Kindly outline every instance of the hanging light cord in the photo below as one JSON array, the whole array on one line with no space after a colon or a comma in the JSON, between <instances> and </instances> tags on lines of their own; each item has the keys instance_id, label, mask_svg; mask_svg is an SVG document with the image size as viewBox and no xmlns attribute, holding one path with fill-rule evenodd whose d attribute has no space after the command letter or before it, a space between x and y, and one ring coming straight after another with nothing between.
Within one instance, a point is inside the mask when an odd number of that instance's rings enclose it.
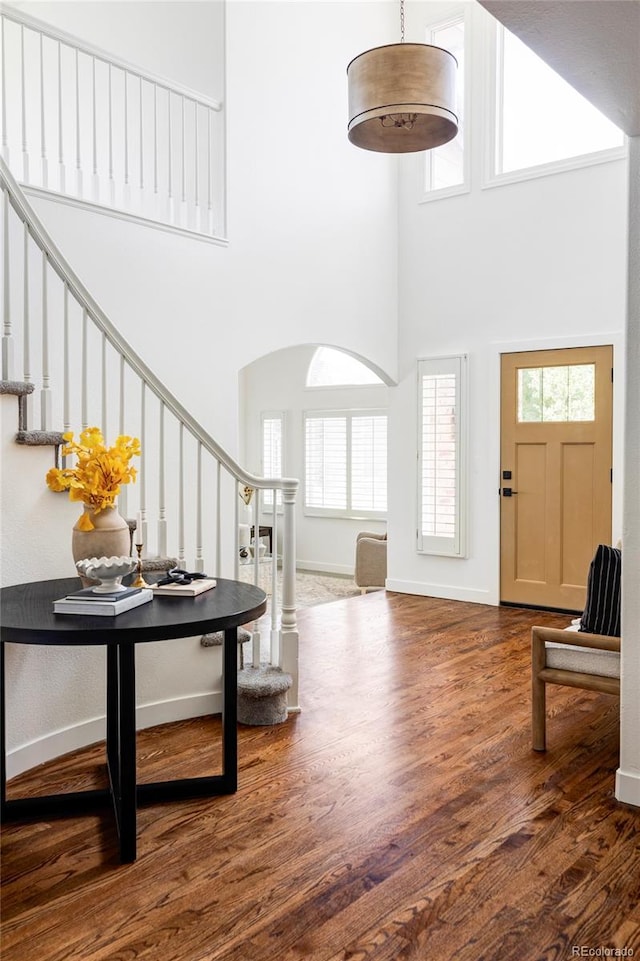
<instances>
[{"instance_id":1,"label":"hanging light cord","mask_svg":"<svg viewBox=\"0 0 640 961\"><path fill-rule=\"evenodd\" d=\"M401 39L401 43L405 43L405 9L404 11L405 0L400 0L400 17Z\"/></svg>"}]
</instances>

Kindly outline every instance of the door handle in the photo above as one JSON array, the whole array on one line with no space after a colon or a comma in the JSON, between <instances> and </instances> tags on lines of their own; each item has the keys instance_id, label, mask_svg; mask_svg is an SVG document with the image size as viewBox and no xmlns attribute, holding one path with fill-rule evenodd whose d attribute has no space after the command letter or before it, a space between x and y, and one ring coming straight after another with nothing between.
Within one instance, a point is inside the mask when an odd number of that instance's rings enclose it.
<instances>
[{"instance_id":1,"label":"door handle","mask_svg":"<svg viewBox=\"0 0 640 961\"><path fill-rule=\"evenodd\" d=\"M502 490L502 496L505 497L510 497L517 494L518 492L513 490L509 487L504 487Z\"/></svg>"}]
</instances>

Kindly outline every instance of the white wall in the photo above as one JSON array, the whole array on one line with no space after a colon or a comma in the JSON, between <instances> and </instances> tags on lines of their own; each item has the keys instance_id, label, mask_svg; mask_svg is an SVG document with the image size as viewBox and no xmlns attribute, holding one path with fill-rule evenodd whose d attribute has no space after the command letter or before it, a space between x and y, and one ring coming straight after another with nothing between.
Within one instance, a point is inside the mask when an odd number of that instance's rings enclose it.
<instances>
[{"instance_id":1,"label":"white wall","mask_svg":"<svg viewBox=\"0 0 640 961\"><path fill-rule=\"evenodd\" d=\"M620 160L499 187L481 189L487 117L479 108L484 62L477 50L472 85L476 111L468 135L472 148L472 191L454 198L419 203L419 157L403 157L400 202L400 297L399 386L390 395L390 461L396 468L390 476L389 586L395 589L493 603L499 601L499 352L608 342L615 344L614 447L614 541L621 534L626 260L626 161ZM418 555L415 550L416 499L415 465L416 411L416 358L460 352L470 354L469 558L459 559ZM428 19L429 5L412 4L412 36L418 36Z\"/></svg>"},{"instance_id":2,"label":"white wall","mask_svg":"<svg viewBox=\"0 0 640 961\"><path fill-rule=\"evenodd\" d=\"M227 8L228 209L229 247L222 248L70 208L38 198L33 201L42 219L103 309L173 392L233 454L237 449L237 371L254 359L288 345L310 341L337 343L368 358L394 377L396 364L397 167L394 159L357 150L346 141L346 63L360 49L385 39L390 4L343 3L231 2ZM179 10L181 43L189 47L202 28L201 3L167 4ZM132 42L118 17L128 23L129 3L96 4L105 14L114 44L126 35L129 55ZM163 57L156 64L147 34L141 42L148 66L168 71ZM131 4L147 11L146 28L154 34L158 3ZM43 20L60 5L40 4L36 12ZM133 33L144 32L145 18L129 24ZM195 56L211 56L205 45L195 44ZM183 61L180 56L171 72L176 80ZM65 27L74 22L73 12L66 14ZM62 3L61 9L85 5Z\"/></svg>"},{"instance_id":3,"label":"white wall","mask_svg":"<svg viewBox=\"0 0 640 961\"><path fill-rule=\"evenodd\" d=\"M301 478L301 491L297 503L296 518L297 566L302 569L328 571L353 575L356 535L360 530L384 531L387 523L368 519L324 518L305 515L303 507L304 463L304 412L314 410L387 409L389 388L383 385L346 388L305 388L308 367L316 348L308 345L278 351L253 363L242 371L241 384L244 411L245 435L244 461L252 472L261 473L261 414L266 411L283 411L285 416L284 455L283 475ZM263 514L263 523L271 523L270 515Z\"/></svg>"},{"instance_id":4,"label":"white wall","mask_svg":"<svg viewBox=\"0 0 640 961\"><path fill-rule=\"evenodd\" d=\"M229 247L218 247L42 199L33 201L46 226L100 306L171 391L232 454L238 451L238 371L260 356L299 342L336 343L365 357L393 377L396 368L397 164L393 158L365 154L347 143L346 63L362 49L385 40L392 3L233 2L226 9L227 63ZM80 667L69 652L57 652L53 660L22 651L10 661L11 698L9 739L11 772L99 737L103 684L100 664ZM135 62L137 47L146 67L189 85L207 84L212 57L204 3L25 4L25 11L73 30ZM3 550L9 550L10 563L3 566L3 584L71 573L69 507L55 500L56 524L36 526L46 493L40 461L27 485L20 471L21 497L14 501L6 479L17 468L10 421L3 429ZM178 650L164 644L163 653L141 652L140 695L149 708L140 715L144 724L181 716L184 704L209 712L219 676L216 653L185 641ZM47 542L41 551L43 567L30 564L34 538ZM178 46L173 60L166 54L167 37ZM83 698L70 694L82 674ZM218 95L214 75L208 93ZM156 711L154 698L165 702ZM174 675L180 661L181 681Z\"/></svg>"},{"instance_id":5,"label":"white wall","mask_svg":"<svg viewBox=\"0 0 640 961\"><path fill-rule=\"evenodd\" d=\"M224 99L224 3L219 0L165 0L153 3L143 0L47 0L47 2L12 2L8 5L45 22L167 79L176 81L214 99Z\"/></svg>"}]
</instances>

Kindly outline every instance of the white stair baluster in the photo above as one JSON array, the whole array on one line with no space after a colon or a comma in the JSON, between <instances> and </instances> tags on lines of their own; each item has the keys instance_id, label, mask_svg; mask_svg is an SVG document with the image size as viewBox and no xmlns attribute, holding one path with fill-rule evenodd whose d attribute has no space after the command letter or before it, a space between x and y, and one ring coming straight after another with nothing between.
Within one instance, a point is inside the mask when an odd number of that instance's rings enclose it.
<instances>
[{"instance_id":1,"label":"white stair baluster","mask_svg":"<svg viewBox=\"0 0 640 961\"><path fill-rule=\"evenodd\" d=\"M164 403L160 402L159 415L159 507L158 530L158 556L163 557L167 557L167 531L166 508L165 504L166 500L165 471L166 473L165 452L165 407Z\"/></svg>"},{"instance_id":2,"label":"white stair baluster","mask_svg":"<svg viewBox=\"0 0 640 961\"><path fill-rule=\"evenodd\" d=\"M24 183L29 183L29 157L27 139L26 104L25 54L24 45L24 27L22 24L20 29L21 41L21 106L22 128L22 158L23 166L22 175Z\"/></svg>"},{"instance_id":3,"label":"white stair baluster","mask_svg":"<svg viewBox=\"0 0 640 961\"><path fill-rule=\"evenodd\" d=\"M52 403L50 383L49 325L48 298L48 256L43 250L42 265L42 380L41 403L41 430L51 430L52 424Z\"/></svg>"},{"instance_id":4,"label":"white stair baluster","mask_svg":"<svg viewBox=\"0 0 640 961\"><path fill-rule=\"evenodd\" d=\"M197 453L197 470L196 493L196 552L194 569L198 572L204 572L204 564L202 540L202 444L198 440Z\"/></svg>"},{"instance_id":5,"label":"white stair baluster","mask_svg":"<svg viewBox=\"0 0 640 961\"><path fill-rule=\"evenodd\" d=\"M98 172L97 149L97 111L96 88L96 58L92 56L92 198L94 202L99 202L100 198L100 185Z\"/></svg>"},{"instance_id":6,"label":"white stair baluster","mask_svg":"<svg viewBox=\"0 0 640 961\"><path fill-rule=\"evenodd\" d=\"M113 162L113 118L112 101L113 97L112 88L112 67L110 62L108 65L108 161L109 195L109 202L112 206L115 205L115 186Z\"/></svg>"},{"instance_id":7,"label":"white stair baluster","mask_svg":"<svg viewBox=\"0 0 640 961\"><path fill-rule=\"evenodd\" d=\"M278 665L280 659L278 621L278 595L277 572L277 492L274 488L272 491L272 503L273 507L271 541L272 545L271 570L271 606L270 663L273 665Z\"/></svg>"},{"instance_id":8,"label":"white stair baluster","mask_svg":"<svg viewBox=\"0 0 640 961\"><path fill-rule=\"evenodd\" d=\"M118 432L121 436L126 434L125 427L125 358L121 354L120 359L119 386L119 422ZM118 500L119 512L123 517L127 517L128 513L128 493L129 485L122 485Z\"/></svg>"},{"instance_id":9,"label":"white stair baluster","mask_svg":"<svg viewBox=\"0 0 640 961\"><path fill-rule=\"evenodd\" d=\"M58 40L57 50L58 98L58 154L59 176L59 192L64 194L66 189L65 180L64 146L63 133L63 112L62 79L61 43Z\"/></svg>"},{"instance_id":10,"label":"white stair baluster","mask_svg":"<svg viewBox=\"0 0 640 961\"><path fill-rule=\"evenodd\" d=\"M158 116L157 93L157 86L155 83L153 86L153 169L154 173L153 180L154 186L153 188L156 211L158 208Z\"/></svg>"},{"instance_id":11,"label":"white stair baluster","mask_svg":"<svg viewBox=\"0 0 640 961\"><path fill-rule=\"evenodd\" d=\"M180 221L180 226L184 227L188 227L188 211L186 191L186 137L185 114L185 96L180 97L181 107L181 190Z\"/></svg>"},{"instance_id":12,"label":"white stair baluster","mask_svg":"<svg viewBox=\"0 0 640 961\"><path fill-rule=\"evenodd\" d=\"M216 463L216 538L215 561L215 575L220 577L221 569L221 465L218 460Z\"/></svg>"},{"instance_id":13,"label":"white stair baluster","mask_svg":"<svg viewBox=\"0 0 640 961\"><path fill-rule=\"evenodd\" d=\"M183 570L185 563L185 527L184 482L185 463L184 460L184 424L180 421L179 434L179 467L178 490L178 564Z\"/></svg>"},{"instance_id":14,"label":"white stair baluster","mask_svg":"<svg viewBox=\"0 0 640 961\"><path fill-rule=\"evenodd\" d=\"M5 36L5 18L0 12L0 26L1 30L0 41L0 66L1 70L0 81L1 88L0 91L2 115L2 153L6 163L10 165L10 154L8 138L7 121L6 73L5 65L6 61Z\"/></svg>"},{"instance_id":15,"label":"white stair baluster","mask_svg":"<svg viewBox=\"0 0 640 961\"><path fill-rule=\"evenodd\" d=\"M202 230L202 215L200 207L199 174L199 133L198 116L199 112L197 102L194 101L194 195L195 217L194 225L196 230Z\"/></svg>"},{"instance_id":16,"label":"white stair baluster","mask_svg":"<svg viewBox=\"0 0 640 961\"><path fill-rule=\"evenodd\" d=\"M254 490L253 507L253 529L254 533L253 542L253 548L254 556L253 560L254 574L254 584L259 587L259 551L258 547L259 541L258 537L259 529L260 507L260 496L261 492L258 488ZM257 621L253 624L252 639L252 663L254 668L260 667L261 643L261 635Z\"/></svg>"},{"instance_id":17,"label":"white stair baluster","mask_svg":"<svg viewBox=\"0 0 640 961\"><path fill-rule=\"evenodd\" d=\"M140 75L139 80L139 175L140 205L142 209L142 205L144 186L144 124L143 101L143 79Z\"/></svg>"},{"instance_id":18,"label":"white stair baluster","mask_svg":"<svg viewBox=\"0 0 640 961\"><path fill-rule=\"evenodd\" d=\"M102 335L101 354L101 372L102 390L101 394L102 398L101 423L102 430L106 443L110 443L108 427L108 405L107 374L107 341L104 331Z\"/></svg>"},{"instance_id":19,"label":"white stair baluster","mask_svg":"<svg viewBox=\"0 0 640 961\"><path fill-rule=\"evenodd\" d=\"M146 503L146 384L144 380L141 380L140 417L140 440L141 444L140 467L137 482L140 494L140 502L141 526L143 549L142 556L149 557L149 548L147 536L148 530Z\"/></svg>"},{"instance_id":20,"label":"white stair baluster","mask_svg":"<svg viewBox=\"0 0 640 961\"><path fill-rule=\"evenodd\" d=\"M168 121L167 143L168 159L168 175L167 202L168 220L172 225L175 221L175 214L173 194L173 180L172 157L173 144L172 141L172 120L171 97L171 92L167 89Z\"/></svg>"},{"instance_id":21,"label":"white stair baluster","mask_svg":"<svg viewBox=\"0 0 640 961\"><path fill-rule=\"evenodd\" d=\"M206 232L213 234L214 232L212 202L212 162L211 139L212 135L211 124L211 119L212 113L211 109L207 108L207 223Z\"/></svg>"},{"instance_id":22,"label":"white stair baluster","mask_svg":"<svg viewBox=\"0 0 640 961\"><path fill-rule=\"evenodd\" d=\"M81 361L81 424L83 431L89 426L88 421L88 316L86 308L83 311L82 322Z\"/></svg>"},{"instance_id":23,"label":"white stair baluster","mask_svg":"<svg viewBox=\"0 0 640 961\"><path fill-rule=\"evenodd\" d=\"M64 282L63 330L63 431L68 433L71 429L70 406L70 347L69 324L69 292L68 283Z\"/></svg>"},{"instance_id":24,"label":"white stair baluster","mask_svg":"<svg viewBox=\"0 0 640 961\"><path fill-rule=\"evenodd\" d=\"M124 162L124 177L123 200L123 205L126 210L130 208L129 162L129 120L128 116L129 112L128 105L128 71L123 71L124 97L124 136L123 140Z\"/></svg>"},{"instance_id":25,"label":"white stair baluster","mask_svg":"<svg viewBox=\"0 0 640 961\"><path fill-rule=\"evenodd\" d=\"M40 33L39 44L40 78L40 106L41 160L42 186L48 188L48 164L46 146L46 126L45 119L46 115L45 102L44 60L43 43L43 35Z\"/></svg>"},{"instance_id":26,"label":"white stair baluster","mask_svg":"<svg viewBox=\"0 0 640 961\"><path fill-rule=\"evenodd\" d=\"M31 383L31 369L30 332L29 300L30 296L29 283L29 241L30 237L28 225L25 221L24 229L23 270L23 379L25 383Z\"/></svg>"},{"instance_id":27,"label":"white stair baluster","mask_svg":"<svg viewBox=\"0 0 640 961\"><path fill-rule=\"evenodd\" d=\"M8 191L3 190L4 213L3 218L3 245L4 251L3 274L3 325L2 352L2 380L11 380L13 373L13 343L11 329L10 286L9 226L9 220L11 205Z\"/></svg>"},{"instance_id":28,"label":"white stair baluster","mask_svg":"<svg viewBox=\"0 0 640 961\"><path fill-rule=\"evenodd\" d=\"M75 50L75 95L76 117L76 194L80 199L83 195L83 184L81 160L80 129L80 98L79 75L79 52L77 48Z\"/></svg>"}]
</instances>

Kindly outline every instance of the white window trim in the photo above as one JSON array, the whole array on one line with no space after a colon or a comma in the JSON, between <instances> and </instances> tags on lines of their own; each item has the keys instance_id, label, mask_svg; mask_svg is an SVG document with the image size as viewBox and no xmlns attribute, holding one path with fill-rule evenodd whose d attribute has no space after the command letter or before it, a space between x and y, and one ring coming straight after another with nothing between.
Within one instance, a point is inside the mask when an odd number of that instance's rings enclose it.
<instances>
[{"instance_id":1,"label":"white window trim","mask_svg":"<svg viewBox=\"0 0 640 961\"><path fill-rule=\"evenodd\" d=\"M261 412L260 427L260 454L261 472L262 476L266 476L265 472L264 457L264 423L266 419L276 420L280 420L281 426L282 451L281 476L284 476L286 449L286 412L281 410L267 410ZM262 494L260 505L261 514L273 514L273 505L265 502L267 491L265 490ZM282 492L276 492L276 510L278 514L282 514L283 510L282 503Z\"/></svg>"},{"instance_id":2,"label":"white window trim","mask_svg":"<svg viewBox=\"0 0 640 961\"><path fill-rule=\"evenodd\" d=\"M483 163L481 189L486 189L530 180L585 167L626 159L628 155L628 139L625 135L623 144L619 146L503 173L496 173L497 157L497 142L502 130L500 111L498 106L497 85L501 62L504 27L500 24L491 20L486 23L484 41L486 54L485 87L484 94L485 112L488 122L485 129L484 159Z\"/></svg>"},{"instance_id":3,"label":"white window trim","mask_svg":"<svg viewBox=\"0 0 640 961\"><path fill-rule=\"evenodd\" d=\"M427 165L431 165L431 152L427 151L425 155L419 154L419 168L420 183L418 203L427 203L469 193L471 189L471 92L470 74L473 64L471 33L472 29L469 4L447 18L429 23L426 28L426 43L432 43L431 37L432 31L453 25L461 21L464 23L465 84L464 97L464 134L465 138L463 158L463 184L443 188L426 190L425 185L427 178Z\"/></svg>"},{"instance_id":4,"label":"white window trim","mask_svg":"<svg viewBox=\"0 0 640 961\"><path fill-rule=\"evenodd\" d=\"M418 410L417 465L417 519L416 536L417 552L423 554L464 558L468 557L468 480L467 476L468 452L468 354L462 354L419 359L417 367L417 406ZM437 537L422 534L422 426L423 417L422 394L422 377L427 375L455 373L458 387L456 409L456 532L452 538Z\"/></svg>"},{"instance_id":5,"label":"white window trim","mask_svg":"<svg viewBox=\"0 0 640 961\"><path fill-rule=\"evenodd\" d=\"M308 418L347 418L350 422L354 417L363 416L385 416L388 428L388 410L381 408L363 408L361 409L342 409L320 410L312 409L303 411L302 426L303 439L302 444L304 462L303 466L304 488L302 501L303 515L311 517L329 517L356 520L387 520L387 511L371 511L344 509L308 507L306 501L307 497L306 482L306 460L307 456L306 439L306 424ZM347 433L346 471L347 479L347 496L350 500L351 492L351 427L349 426Z\"/></svg>"}]
</instances>

